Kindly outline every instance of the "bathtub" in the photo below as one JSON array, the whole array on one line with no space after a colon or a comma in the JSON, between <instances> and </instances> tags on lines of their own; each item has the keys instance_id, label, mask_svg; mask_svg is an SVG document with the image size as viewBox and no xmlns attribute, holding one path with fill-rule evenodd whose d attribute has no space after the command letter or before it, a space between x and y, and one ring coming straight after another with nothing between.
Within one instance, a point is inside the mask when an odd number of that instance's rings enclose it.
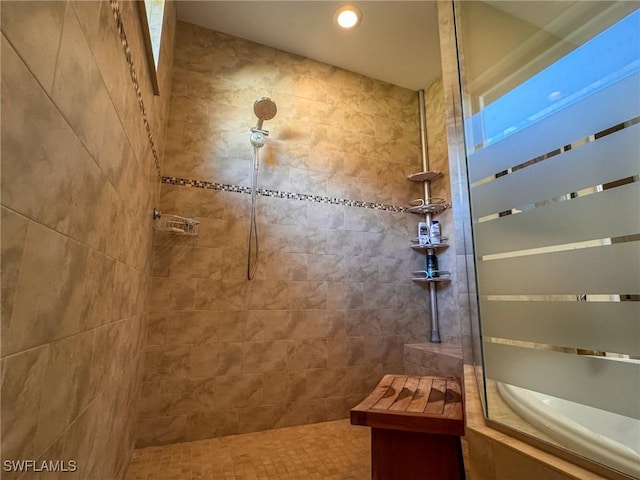
<instances>
[{"instance_id":1,"label":"bathtub","mask_svg":"<svg viewBox=\"0 0 640 480\"><path fill-rule=\"evenodd\" d=\"M640 421L598 409L507 384L497 382L498 391L509 406L526 421L567 448L583 456L640 479Z\"/></svg>"}]
</instances>

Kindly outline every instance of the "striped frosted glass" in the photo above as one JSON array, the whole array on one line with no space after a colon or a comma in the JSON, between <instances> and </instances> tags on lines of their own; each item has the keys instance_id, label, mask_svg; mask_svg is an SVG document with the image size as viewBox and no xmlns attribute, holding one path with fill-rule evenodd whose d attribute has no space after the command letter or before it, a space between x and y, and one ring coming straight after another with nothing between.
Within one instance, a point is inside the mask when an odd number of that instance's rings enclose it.
<instances>
[{"instance_id":1,"label":"striped frosted glass","mask_svg":"<svg viewBox=\"0 0 640 480\"><path fill-rule=\"evenodd\" d=\"M596 302L512 301L494 301L480 300L483 317L483 332L485 336L579 349L614 353L640 357L640 302L622 302L618 301Z\"/></svg>"},{"instance_id":2,"label":"striped frosted glass","mask_svg":"<svg viewBox=\"0 0 640 480\"><path fill-rule=\"evenodd\" d=\"M476 252L478 256L500 252L509 252L541 247L559 245L587 240L618 237L640 233L640 217L638 213L638 204L640 200L640 181L623 186L554 204L545 205L522 213L507 216L478 224L476 228L477 248Z\"/></svg>"},{"instance_id":3,"label":"striped frosted glass","mask_svg":"<svg viewBox=\"0 0 640 480\"><path fill-rule=\"evenodd\" d=\"M582 138L609 128L618 123L626 121L638 115L638 104L640 104L640 74L636 73L617 84L613 85L582 101L556 113L543 121L532 125L487 148L480 149L468 156L470 182L473 183L485 177L499 172L519 163L535 157Z\"/></svg>"},{"instance_id":4,"label":"striped frosted glass","mask_svg":"<svg viewBox=\"0 0 640 480\"><path fill-rule=\"evenodd\" d=\"M622 361L599 357L581 356L553 351L522 348L515 346L484 342L485 374L489 378L551 395L634 418L640 418L640 373L637 363Z\"/></svg>"},{"instance_id":5,"label":"striped frosted glass","mask_svg":"<svg viewBox=\"0 0 640 480\"><path fill-rule=\"evenodd\" d=\"M534 167L528 167L499 179L473 188L474 214L479 217L538 201L552 198L560 194L572 192L588 187L617 180L634 175L638 172L638 152L640 152L640 123L544 161ZM511 157L513 164L519 159L528 160L516 150L512 150L518 154ZM498 167L494 173L501 171Z\"/></svg>"},{"instance_id":6,"label":"striped frosted glass","mask_svg":"<svg viewBox=\"0 0 640 480\"><path fill-rule=\"evenodd\" d=\"M479 294L484 295L528 295L545 294L549 295L570 294L638 294L640 290L640 249L637 241L592 248L488 261L478 262Z\"/></svg>"},{"instance_id":7,"label":"striped frosted glass","mask_svg":"<svg viewBox=\"0 0 640 480\"><path fill-rule=\"evenodd\" d=\"M635 418L640 418L640 266L640 27L640 10L618 23L494 102L466 122L472 218L486 377ZM560 92L560 105L546 99L554 90ZM585 296L594 296L600 301L583 301ZM593 356L578 354L587 351L598 352Z\"/></svg>"}]
</instances>

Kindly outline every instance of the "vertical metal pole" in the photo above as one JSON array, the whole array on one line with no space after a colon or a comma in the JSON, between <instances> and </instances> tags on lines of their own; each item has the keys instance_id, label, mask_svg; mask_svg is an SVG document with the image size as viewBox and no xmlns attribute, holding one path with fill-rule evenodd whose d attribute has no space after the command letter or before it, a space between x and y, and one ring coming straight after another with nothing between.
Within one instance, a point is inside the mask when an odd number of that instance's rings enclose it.
<instances>
[{"instance_id":1,"label":"vertical metal pole","mask_svg":"<svg viewBox=\"0 0 640 480\"><path fill-rule=\"evenodd\" d=\"M431 305L432 327L431 331L430 340L433 343L441 343L439 328L437 304L436 283L429 283L429 289Z\"/></svg>"},{"instance_id":2,"label":"vertical metal pole","mask_svg":"<svg viewBox=\"0 0 640 480\"><path fill-rule=\"evenodd\" d=\"M425 100L424 89L418 91L419 102L420 122L421 142L422 164L424 172L429 171L426 119ZM430 341L434 343L441 343L439 329L436 284L433 282L429 282L429 287L431 314L431 330ZM425 203L430 197L430 182L424 181L424 193ZM431 223L431 213L425 213L425 221L430 225ZM433 250L429 249L427 253L433 253Z\"/></svg>"}]
</instances>

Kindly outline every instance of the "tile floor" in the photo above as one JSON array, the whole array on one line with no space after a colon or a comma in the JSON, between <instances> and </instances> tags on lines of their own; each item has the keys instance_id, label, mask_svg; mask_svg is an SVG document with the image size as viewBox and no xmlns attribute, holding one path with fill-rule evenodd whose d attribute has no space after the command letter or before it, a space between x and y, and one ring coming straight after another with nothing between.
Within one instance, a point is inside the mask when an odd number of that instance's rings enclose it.
<instances>
[{"instance_id":1,"label":"tile floor","mask_svg":"<svg viewBox=\"0 0 640 480\"><path fill-rule=\"evenodd\" d=\"M218 438L135 450L127 475L124 480L242 480L265 479L289 480L298 479L370 480L370 428L351 426L348 420L335 421Z\"/></svg>"}]
</instances>

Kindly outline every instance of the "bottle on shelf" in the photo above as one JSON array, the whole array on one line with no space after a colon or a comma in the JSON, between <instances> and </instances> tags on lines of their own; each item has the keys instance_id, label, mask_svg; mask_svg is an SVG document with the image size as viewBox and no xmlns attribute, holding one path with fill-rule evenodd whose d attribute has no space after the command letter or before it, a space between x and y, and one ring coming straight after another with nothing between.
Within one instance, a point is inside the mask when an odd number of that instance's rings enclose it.
<instances>
[{"instance_id":1,"label":"bottle on shelf","mask_svg":"<svg viewBox=\"0 0 640 480\"><path fill-rule=\"evenodd\" d=\"M441 242L440 225L439 221L435 220L431 222L431 225L429 229L429 243L434 244L440 244Z\"/></svg>"},{"instance_id":2,"label":"bottle on shelf","mask_svg":"<svg viewBox=\"0 0 640 480\"><path fill-rule=\"evenodd\" d=\"M432 278L439 277L439 272L437 256L433 253L429 253L427 256L426 265L426 274L428 278Z\"/></svg>"},{"instance_id":3,"label":"bottle on shelf","mask_svg":"<svg viewBox=\"0 0 640 480\"><path fill-rule=\"evenodd\" d=\"M419 222L418 227L418 243L421 245L427 245L429 242L430 235L430 231L429 226L427 222Z\"/></svg>"}]
</instances>

